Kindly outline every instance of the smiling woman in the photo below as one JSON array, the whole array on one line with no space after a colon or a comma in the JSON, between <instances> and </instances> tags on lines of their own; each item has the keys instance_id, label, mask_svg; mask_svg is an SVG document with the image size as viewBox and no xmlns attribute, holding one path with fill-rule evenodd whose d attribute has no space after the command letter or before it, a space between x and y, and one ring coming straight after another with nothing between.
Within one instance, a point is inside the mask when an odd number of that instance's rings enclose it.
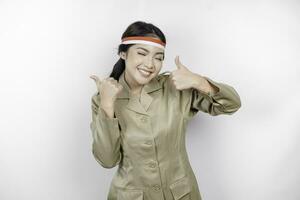
<instances>
[{"instance_id":1,"label":"smiling woman","mask_svg":"<svg viewBox=\"0 0 300 200\"><path fill-rule=\"evenodd\" d=\"M92 97L92 120L90 127L93 134L93 154L97 162L105 168L111 168L118 165L118 169L112 180L107 200L201 200L198 184L193 171L190 165L185 146L185 132L188 121L200 110L211 115L232 114L242 106L239 96L233 87L223 83L216 82L211 79L192 72L180 62L177 56L175 60L177 69L169 74L159 73L162 67L165 53L166 39L160 29L153 25L145 22L137 21L129 26L122 36L118 52L120 59L115 65L109 78L101 80L96 76L91 77L96 81L98 90Z\"/></svg>"},{"instance_id":2,"label":"smiling woman","mask_svg":"<svg viewBox=\"0 0 300 200\"><path fill-rule=\"evenodd\" d=\"M157 76L160 71L162 67L162 64L164 52L160 47L153 46L146 44L137 44L130 47L127 52L121 52L121 58L125 60L126 70L125 68L124 75L125 79L128 84L130 88L132 93L135 94L140 95L141 90L144 85L150 82L153 78Z\"/></svg>"}]
</instances>

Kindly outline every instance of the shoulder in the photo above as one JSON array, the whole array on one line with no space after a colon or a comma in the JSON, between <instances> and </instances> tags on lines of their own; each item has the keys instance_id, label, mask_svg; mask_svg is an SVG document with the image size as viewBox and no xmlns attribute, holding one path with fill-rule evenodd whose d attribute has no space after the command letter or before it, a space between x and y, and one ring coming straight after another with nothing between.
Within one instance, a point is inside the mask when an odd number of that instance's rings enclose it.
<instances>
[{"instance_id":1,"label":"shoulder","mask_svg":"<svg viewBox=\"0 0 300 200\"><path fill-rule=\"evenodd\" d=\"M170 71L165 71L163 72L158 75L157 76L156 78L159 84L164 88L170 86Z\"/></svg>"},{"instance_id":2,"label":"shoulder","mask_svg":"<svg viewBox=\"0 0 300 200\"><path fill-rule=\"evenodd\" d=\"M171 78L171 73L167 73L165 72L163 73L158 75L157 78L161 85L164 90L164 93L171 103L171 106L182 113L186 113L187 108L189 108L189 103L191 102L192 96L195 90L192 88L180 90L175 87Z\"/></svg>"},{"instance_id":3,"label":"shoulder","mask_svg":"<svg viewBox=\"0 0 300 200\"><path fill-rule=\"evenodd\" d=\"M170 97L177 98L183 99L182 98L182 97L186 98L190 96L192 90L190 89L181 90L177 90L173 83L172 84L171 76L171 72L169 71L165 71L163 72L157 76L157 79L159 83L160 83L162 87Z\"/></svg>"},{"instance_id":4,"label":"shoulder","mask_svg":"<svg viewBox=\"0 0 300 200\"><path fill-rule=\"evenodd\" d=\"M164 80L170 76L170 71L165 71L157 75L157 79L161 81L162 80Z\"/></svg>"}]
</instances>

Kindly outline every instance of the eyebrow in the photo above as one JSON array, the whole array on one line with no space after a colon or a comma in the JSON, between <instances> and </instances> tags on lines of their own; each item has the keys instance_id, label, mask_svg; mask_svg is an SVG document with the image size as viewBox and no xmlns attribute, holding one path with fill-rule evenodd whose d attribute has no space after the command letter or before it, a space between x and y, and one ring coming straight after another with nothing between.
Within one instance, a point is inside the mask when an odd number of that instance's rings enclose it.
<instances>
[{"instance_id":1,"label":"eyebrow","mask_svg":"<svg viewBox=\"0 0 300 200\"><path fill-rule=\"evenodd\" d=\"M147 52L148 52L150 51L142 47L138 47L135 49L142 49ZM164 55L164 53L162 52L158 52L155 54L160 54Z\"/></svg>"}]
</instances>

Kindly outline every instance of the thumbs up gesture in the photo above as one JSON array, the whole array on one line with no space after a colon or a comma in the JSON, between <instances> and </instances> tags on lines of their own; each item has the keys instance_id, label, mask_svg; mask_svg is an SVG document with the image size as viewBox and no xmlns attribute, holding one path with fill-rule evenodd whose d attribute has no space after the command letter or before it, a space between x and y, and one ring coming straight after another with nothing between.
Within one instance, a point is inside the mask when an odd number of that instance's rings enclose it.
<instances>
[{"instance_id":1,"label":"thumbs up gesture","mask_svg":"<svg viewBox=\"0 0 300 200\"><path fill-rule=\"evenodd\" d=\"M185 66L180 62L179 57L180 56L176 56L175 61L175 63L177 67L177 69L171 72L171 79L173 84L177 90L181 90L185 89L194 88L202 92L208 93L209 92L216 92L215 88L212 87L207 80L202 76L198 74L192 72Z\"/></svg>"},{"instance_id":2,"label":"thumbs up gesture","mask_svg":"<svg viewBox=\"0 0 300 200\"><path fill-rule=\"evenodd\" d=\"M100 101L102 107L106 107L112 108L114 107L114 103L118 94L120 93L123 88L123 87L118 81L111 77L106 78L102 80L101 80L95 75L91 75L90 78L94 80L97 86L97 88L100 94L101 99L101 103Z\"/></svg>"}]
</instances>

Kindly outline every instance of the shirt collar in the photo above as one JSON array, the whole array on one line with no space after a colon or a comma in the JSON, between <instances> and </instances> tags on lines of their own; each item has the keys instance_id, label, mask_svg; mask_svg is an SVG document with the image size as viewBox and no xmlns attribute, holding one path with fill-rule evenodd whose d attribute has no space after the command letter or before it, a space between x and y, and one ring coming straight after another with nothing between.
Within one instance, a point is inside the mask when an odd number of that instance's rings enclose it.
<instances>
[{"instance_id":1,"label":"shirt collar","mask_svg":"<svg viewBox=\"0 0 300 200\"><path fill-rule=\"evenodd\" d=\"M142 90L141 95L144 95L153 92L162 88L162 86L158 80L158 77L156 76L148 83L143 86ZM130 98L130 88L126 81L125 81L124 77L125 69L120 76L119 78L119 82L123 87L122 91L118 94L117 99L124 98Z\"/></svg>"}]
</instances>

